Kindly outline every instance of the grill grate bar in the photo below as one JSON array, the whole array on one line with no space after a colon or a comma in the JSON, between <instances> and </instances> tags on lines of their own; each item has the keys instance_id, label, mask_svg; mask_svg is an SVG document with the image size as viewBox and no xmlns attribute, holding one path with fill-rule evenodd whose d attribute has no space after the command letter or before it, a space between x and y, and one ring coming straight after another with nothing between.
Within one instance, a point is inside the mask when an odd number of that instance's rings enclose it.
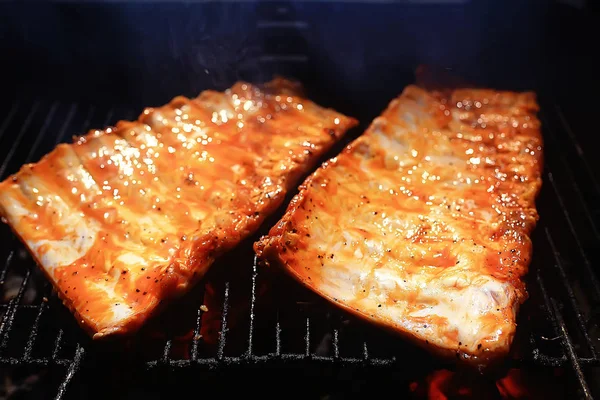
<instances>
[{"instance_id":1,"label":"grill grate bar","mask_svg":"<svg viewBox=\"0 0 600 400\"><path fill-rule=\"evenodd\" d=\"M554 299L551 300L555 318L557 320L562 340L563 347L574 370L585 399L593 399L585 377L582 370L578 357L575 352L573 343L570 337L561 313Z\"/></svg>"},{"instance_id":2,"label":"grill grate bar","mask_svg":"<svg viewBox=\"0 0 600 400\"><path fill-rule=\"evenodd\" d=\"M219 338L217 356L218 360L222 360L224 356L224 351L226 343L227 322L227 318L229 303L229 282L226 282L225 285L224 297L222 314L221 327Z\"/></svg>"},{"instance_id":3,"label":"grill grate bar","mask_svg":"<svg viewBox=\"0 0 600 400\"><path fill-rule=\"evenodd\" d=\"M369 355L367 342L365 341L363 344L363 359L366 361L370 360L369 359Z\"/></svg>"},{"instance_id":4,"label":"grill grate bar","mask_svg":"<svg viewBox=\"0 0 600 400\"><path fill-rule=\"evenodd\" d=\"M538 270L536 275L538 285L540 289L544 303L544 309L545 313L552 324L553 332L555 335L559 336L558 329L557 321L555 317L552 312L552 307L548 293L542 278L540 270Z\"/></svg>"},{"instance_id":5,"label":"grill grate bar","mask_svg":"<svg viewBox=\"0 0 600 400\"><path fill-rule=\"evenodd\" d=\"M2 270L0 273L0 284L4 284L5 278L6 280L6 275L11 264L15 253L14 238L10 243L12 248L8 255L6 259Z\"/></svg>"},{"instance_id":6,"label":"grill grate bar","mask_svg":"<svg viewBox=\"0 0 600 400\"><path fill-rule=\"evenodd\" d=\"M76 349L74 358L68 369L66 374L58 389L58 392L54 400L59 400L63 398L66 393L67 388L72 379L77 372L80 368L85 352L84 348L78 344Z\"/></svg>"},{"instance_id":7,"label":"grill grate bar","mask_svg":"<svg viewBox=\"0 0 600 400\"><path fill-rule=\"evenodd\" d=\"M163 350L162 362L166 364L170 364L171 360L170 358L170 354L172 346L172 339L167 339Z\"/></svg>"},{"instance_id":8,"label":"grill grate bar","mask_svg":"<svg viewBox=\"0 0 600 400\"><path fill-rule=\"evenodd\" d=\"M308 357L310 356L310 318L307 317L306 320L306 330L304 340L305 338L305 356Z\"/></svg>"},{"instance_id":9,"label":"grill grate bar","mask_svg":"<svg viewBox=\"0 0 600 400\"><path fill-rule=\"evenodd\" d=\"M233 356L225 356L221 361L214 357L208 358L200 358L196 361L192 360L170 360L170 366L179 367L197 365L216 365L224 361L227 363L231 362L246 363L258 363L275 360L306 360L305 354L288 354L278 355L275 353L270 353L265 355L256 355L251 358L244 356L237 357ZM365 361L371 362L375 365L386 365L396 360L390 359L377 358L369 359L349 357L341 357L337 359L333 356L318 356L314 355L310 358L319 361L338 361L344 363L365 363ZM27 365L35 365L39 366L52 365L58 365L63 366L73 364L73 358L31 358L27 360ZM556 357L540 354L538 350L539 356L534 359L536 366L559 367L564 366L567 360L566 356ZM15 357L0 357L0 366L14 366L23 365L23 359ZM600 359L591 357L579 357L578 360L581 366L600 367ZM145 362L146 368L152 368L164 363L163 359ZM528 360L523 359L521 360L513 360L516 365L526 365Z\"/></svg>"},{"instance_id":10,"label":"grill grate bar","mask_svg":"<svg viewBox=\"0 0 600 400\"><path fill-rule=\"evenodd\" d=\"M555 105L556 112L564 128L564 129L576 150L578 155L584 166L592 184L599 195L600 193L600 186L592 169L588 162L586 157L570 125L566 119L562 110L558 104Z\"/></svg>"},{"instance_id":11,"label":"grill grate bar","mask_svg":"<svg viewBox=\"0 0 600 400\"><path fill-rule=\"evenodd\" d=\"M199 359L195 362L186 359L178 360L172 360L170 365L175 368L185 368L197 365L201 365L216 366L222 364L229 365L252 364L279 360L288 361L306 361L307 357L303 354L284 354L280 356L272 353L267 355L257 356L250 358L243 356L227 356L222 359L214 358L203 358ZM388 366L392 365L397 361L395 356L387 359L379 358L373 358L369 360L369 365L380 366ZM323 356L311 355L311 361L330 363L338 361L333 356ZM341 362L358 365L366 363L363 358L342 358ZM153 368L157 367L162 363L159 361L150 361L146 363L146 368Z\"/></svg>"},{"instance_id":12,"label":"grill grate bar","mask_svg":"<svg viewBox=\"0 0 600 400\"><path fill-rule=\"evenodd\" d=\"M6 129L14 116L20 105L20 103L19 102L15 102L12 107L8 114L3 121L2 125L0 125L0 138L1 140L6 131Z\"/></svg>"},{"instance_id":13,"label":"grill grate bar","mask_svg":"<svg viewBox=\"0 0 600 400\"><path fill-rule=\"evenodd\" d=\"M557 250L553 239L547 227L544 227L545 232L548 244L549 244L554 256L556 262L556 266L559 271L561 279L566 290L573 310L575 313L579 327L586 341L588 347L594 359L597 355L595 348L586 328L586 324L583 316L572 288L569 284L567 275L561 260L560 259L560 255Z\"/></svg>"},{"instance_id":14,"label":"grill grate bar","mask_svg":"<svg viewBox=\"0 0 600 400\"><path fill-rule=\"evenodd\" d=\"M168 365L169 365L172 360L171 361L170 357L172 346L172 339L173 335L172 334L171 325L167 325L165 328L165 334L166 338L165 343L163 349L163 353L161 359L162 363Z\"/></svg>"},{"instance_id":15,"label":"grill grate bar","mask_svg":"<svg viewBox=\"0 0 600 400\"><path fill-rule=\"evenodd\" d=\"M575 192L582 207L582 209L590 223L596 239L600 240L600 234L598 231L596 224L582 193L574 178L575 176L569 164L565 158L563 152L557 150L558 157L561 161L562 167L566 173L569 181L571 182L571 186ZM555 132L545 115L543 115L542 119L545 125L549 127L546 131L549 132L551 138L555 146L559 146Z\"/></svg>"},{"instance_id":16,"label":"grill grate bar","mask_svg":"<svg viewBox=\"0 0 600 400\"><path fill-rule=\"evenodd\" d=\"M56 365L61 366L70 365L73 361L73 359L63 359L41 358L31 358L27 360L27 365L37 366L41 366ZM14 357L0 357L0 366L16 366L23 365L23 359Z\"/></svg>"},{"instance_id":17,"label":"grill grate bar","mask_svg":"<svg viewBox=\"0 0 600 400\"><path fill-rule=\"evenodd\" d=\"M585 269L593 286L595 296L596 296L595 300L600 300L600 285L594 271L582 245L578 234L573 224L570 214L565 206L564 200L558 189L550 170L547 174L548 179L553 187L555 194L566 220L570 230L576 242L579 252L583 258Z\"/></svg>"},{"instance_id":18,"label":"grill grate bar","mask_svg":"<svg viewBox=\"0 0 600 400\"><path fill-rule=\"evenodd\" d=\"M546 290L540 271L538 269L537 279L545 305L546 313L551 321L553 327L554 333L561 337L563 348L566 358L568 358L574 370L581 389L585 397L591 399L591 397L588 385L581 369L581 360L576 354L574 350L573 343L568 333L564 320L557 307L554 299L551 299ZM597 359L593 358L591 359L597 361Z\"/></svg>"},{"instance_id":19,"label":"grill grate bar","mask_svg":"<svg viewBox=\"0 0 600 400\"><path fill-rule=\"evenodd\" d=\"M198 357L198 347L199 341L201 337L200 334L202 317L204 313L200 307L197 312L197 316L192 338L192 344L190 350L190 358L194 361L196 361Z\"/></svg>"},{"instance_id":20,"label":"grill grate bar","mask_svg":"<svg viewBox=\"0 0 600 400\"><path fill-rule=\"evenodd\" d=\"M334 356L336 359L339 358L339 331L338 329L334 329L333 332L333 344Z\"/></svg>"},{"instance_id":21,"label":"grill grate bar","mask_svg":"<svg viewBox=\"0 0 600 400\"><path fill-rule=\"evenodd\" d=\"M17 295L10 301L8 309L4 317L0 326L0 336L2 339L0 343L0 354L3 352L7 345L11 328L14 321L17 310L17 306L20 301L22 297L29 279L32 270L28 268L21 284L18 291Z\"/></svg>"},{"instance_id":22,"label":"grill grate bar","mask_svg":"<svg viewBox=\"0 0 600 400\"><path fill-rule=\"evenodd\" d=\"M39 307L39 305L31 304L22 304L18 305L19 310L20 309L38 309ZM6 309L10 306L7 304L0 304L0 310Z\"/></svg>"},{"instance_id":23,"label":"grill grate bar","mask_svg":"<svg viewBox=\"0 0 600 400\"><path fill-rule=\"evenodd\" d=\"M276 350L275 354L278 356L281 356L281 328L279 318L279 310L277 311L276 322Z\"/></svg>"},{"instance_id":24,"label":"grill grate bar","mask_svg":"<svg viewBox=\"0 0 600 400\"><path fill-rule=\"evenodd\" d=\"M46 309L46 303L47 302L43 301L39 306L39 310L38 314L37 314L28 339L23 356L23 359L28 360L32 357L31 356L37 335L41 318Z\"/></svg>"},{"instance_id":25,"label":"grill grate bar","mask_svg":"<svg viewBox=\"0 0 600 400\"><path fill-rule=\"evenodd\" d=\"M78 107L76 103L72 105L71 106L67 115L61 127L57 136L57 138L54 144L57 145L63 140L66 133L68 127L69 127L76 112Z\"/></svg>"},{"instance_id":26,"label":"grill grate bar","mask_svg":"<svg viewBox=\"0 0 600 400\"><path fill-rule=\"evenodd\" d=\"M62 342L62 338L64 333L63 329L61 328L58 333L54 344L54 347L52 355L52 360L54 360L58 359L58 355L61 349Z\"/></svg>"},{"instance_id":27,"label":"grill grate bar","mask_svg":"<svg viewBox=\"0 0 600 400\"><path fill-rule=\"evenodd\" d=\"M39 102L36 102L32 107L27 117L21 127L17 135L14 140L12 145L3 162L0 166L0 178L4 175L5 171L17 148L26 133L39 106Z\"/></svg>"},{"instance_id":28,"label":"grill grate bar","mask_svg":"<svg viewBox=\"0 0 600 400\"><path fill-rule=\"evenodd\" d=\"M253 261L253 270L251 280L251 292L250 303L249 326L248 345L247 352L247 356L252 358L253 350L253 340L254 324L255 314L256 292L256 282L258 273L258 269L257 265L259 260L255 254Z\"/></svg>"},{"instance_id":29,"label":"grill grate bar","mask_svg":"<svg viewBox=\"0 0 600 400\"><path fill-rule=\"evenodd\" d=\"M25 159L25 163L29 163L38 147L48 128L51 122L58 107L58 103L54 102L51 107L46 117L42 126L37 134L35 139Z\"/></svg>"},{"instance_id":30,"label":"grill grate bar","mask_svg":"<svg viewBox=\"0 0 600 400\"><path fill-rule=\"evenodd\" d=\"M288 354L278 355L274 353L270 353L265 355L256 355L251 358L243 356L239 357L231 356L227 356L220 360L214 357L208 358L200 358L196 361L190 360L171 360L169 364L174 367L180 367L196 365L216 365L223 361L226 363L234 362L243 363L260 363L275 360L306 360L305 354ZM389 359L375 358L368 360L364 358L344 357L337 359L332 356L319 356L313 355L311 358L317 361L339 361L343 363L354 363L359 364L368 361L375 365L388 365L396 359ZM64 366L73 364L73 358L30 358L26 364L39 366L54 365ZM547 356L541 354L535 360L535 365L539 365L551 367L559 367L563 366L567 360L566 356L558 357ZM0 357L0 366L12 366L23 365L23 359L14 357ZM599 358L585 357L578 358L580 365L594 367L600 367L600 362ZM145 367L152 368L164 363L163 359L146 362ZM514 360L515 365L524 365L528 360Z\"/></svg>"}]
</instances>

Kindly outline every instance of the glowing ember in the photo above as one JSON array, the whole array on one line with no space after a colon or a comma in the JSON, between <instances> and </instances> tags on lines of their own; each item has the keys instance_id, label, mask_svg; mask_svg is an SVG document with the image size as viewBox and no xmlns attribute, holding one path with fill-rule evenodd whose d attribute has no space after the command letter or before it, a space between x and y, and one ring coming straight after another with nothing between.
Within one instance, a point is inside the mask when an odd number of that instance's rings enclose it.
<instances>
[{"instance_id":1,"label":"glowing ember","mask_svg":"<svg viewBox=\"0 0 600 400\"><path fill-rule=\"evenodd\" d=\"M408 386L414 398L436 400L461 399L478 399L482 398L515 400L520 399L559 399L563 390L563 383L557 377L562 375L560 370L555 370L550 377L546 373L543 377L539 372L535 374L518 369L510 369L505 376L497 380L490 379L484 376L453 372L448 370L437 370L418 382L413 382Z\"/></svg>"},{"instance_id":2,"label":"glowing ember","mask_svg":"<svg viewBox=\"0 0 600 400\"><path fill-rule=\"evenodd\" d=\"M499 379L496 383L497 388L503 398L517 399L526 398L528 397L528 391L526 386L526 382L523 381L522 376L519 370L513 369L508 372L506 377Z\"/></svg>"},{"instance_id":3,"label":"glowing ember","mask_svg":"<svg viewBox=\"0 0 600 400\"><path fill-rule=\"evenodd\" d=\"M497 392L492 382L487 382L483 379L475 380L471 377L464 376L448 370L438 370L426 377L424 382L413 382L410 386L411 391L415 394L417 398L426 398L432 400L463 399L496 398Z\"/></svg>"}]
</instances>

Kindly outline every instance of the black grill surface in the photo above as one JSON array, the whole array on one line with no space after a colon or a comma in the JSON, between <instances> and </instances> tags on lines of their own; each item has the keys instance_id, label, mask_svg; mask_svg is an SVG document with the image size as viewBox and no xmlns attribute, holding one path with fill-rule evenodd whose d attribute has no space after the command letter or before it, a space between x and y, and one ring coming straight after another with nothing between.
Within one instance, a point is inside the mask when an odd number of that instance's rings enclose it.
<instances>
[{"instance_id":1,"label":"black grill surface","mask_svg":"<svg viewBox=\"0 0 600 400\"><path fill-rule=\"evenodd\" d=\"M435 370L455 368L400 340L344 313L280 273L256 264L251 245L280 218L283 207L254 235L216 263L203 281L191 292L142 329L137 336L126 342L92 343L61 304L23 246L3 223L0 229L0 371L10 398L181 398L192 389L199 396L216 395L230 397L241 389L249 396L257 394L264 398L362 398L393 394L400 398L415 398L414 384ZM551 74L538 66L519 65L513 72L534 70L566 78L555 84L555 91L539 91L545 148L545 166L542 191L538 200L540 221L533 235L534 255L527 281L530 297L521 309L513 353L499 371L488 375L465 374L475 381L493 381L511 367L527 371L530 379L550 388L557 398L600 398L600 358L598 347L600 335L600 285L596 274L599 263L600 235L600 177L590 129L595 110L593 91L585 81L595 73L582 37L589 37L573 18L569 29L559 30L569 13L559 7L549 37L549 59L541 64L554 68ZM29 88L0 100L0 180L17 171L22 164L36 161L58 144L94 128L103 128L121 119L134 119L141 111L141 105L157 105L188 88L191 96L203 87L226 86L232 80L188 83L178 82L179 72L169 74L176 65L188 71L186 62L167 67L166 81L156 82L163 94L127 97L128 88L111 94L109 73L97 86L84 87L91 77L58 67L44 66L45 74L35 75L41 68L33 62L11 64L17 74L21 68L26 82L7 81L5 87ZM311 61L328 59L328 54L310 50L292 52L275 39L251 67L261 71L277 65L276 72L305 71L294 75L312 83L311 98L360 119L362 125L327 155L334 155L347 141L357 136L410 79L398 78L397 67L414 61L382 62L381 78L361 87L353 77L338 71L361 72L339 54L331 58L343 62L331 70L314 68ZM311 31L318 25L298 20L276 4L267 8L286 17L275 17L263 10L256 29L279 39L291 37L285 32L296 31L317 42L320 36ZM327 25L329 12L340 7L324 2L314 6L318 13L304 7L305 16L317 15L325 37L334 38L335 26ZM495 61L473 67L479 72L497 63L498 70L486 70L499 78L498 85L519 90L523 82L503 74L502 56ZM37 40L31 31L22 43L5 39L3 53L17 56L27 40ZM131 80L132 93L142 93L152 82ZM80 18L92 16L97 9L82 9ZM405 17L407 23L421 15L420 9ZM72 57L94 53L81 47ZM88 74L101 75L103 71L97 64ZM378 6L382 18L390 8ZM368 29L378 32L378 24L370 24ZM452 8L453 15L462 15L461 9ZM560 42L562 51L554 50L553 44ZM393 86L384 82L396 75ZM59 40L80 40L74 35ZM370 57L380 54L371 47ZM70 95L85 92L87 96Z\"/></svg>"},{"instance_id":2,"label":"black grill surface","mask_svg":"<svg viewBox=\"0 0 600 400\"><path fill-rule=\"evenodd\" d=\"M126 343L92 343L76 325L71 315L60 303L28 254L6 225L1 226L0 273L0 363L6 368L36 370L43 382L52 382L52 389L58 397L68 395L70 386L86 381L87 385L72 389L77 397L86 386L89 396L117 388L123 382L140 382L154 375L162 384L196 370L197 381L223 373L252 377L266 370L275 377L287 370L287 377L303 377L318 370L317 376L341 376L349 370L365 376L379 370L382 375L403 372L401 382L408 382L435 368L450 368L402 341L365 324L332 307L279 273L257 265L250 245L281 216L281 210L262 226L262 230L215 264L202 284L156 319L137 336ZM550 369L558 367L568 370L567 379L584 399L598 392L596 370L600 363L597 351L600 286L594 272L600 240L598 221L600 194L597 177L564 112L557 104L540 99L546 158L543 187L538 203L540 222L534 233L534 257L528 279L530 298L522 308L513 357L507 363L507 367ZM24 100L3 108L0 120L0 173L3 179L24 163L35 161L57 144L92 128L110 125L121 119L132 119L140 110L121 108L103 108L79 104ZM210 391L211 379L202 384ZM409 391L407 383L401 390Z\"/></svg>"}]
</instances>

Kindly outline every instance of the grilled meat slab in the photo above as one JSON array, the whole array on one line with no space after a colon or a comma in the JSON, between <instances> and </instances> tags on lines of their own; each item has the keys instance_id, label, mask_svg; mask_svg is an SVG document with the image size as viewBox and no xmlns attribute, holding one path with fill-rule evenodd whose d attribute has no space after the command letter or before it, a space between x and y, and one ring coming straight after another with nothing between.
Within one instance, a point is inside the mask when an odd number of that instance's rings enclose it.
<instances>
[{"instance_id":1,"label":"grilled meat slab","mask_svg":"<svg viewBox=\"0 0 600 400\"><path fill-rule=\"evenodd\" d=\"M136 122L121 121L111 128L91 131L70 144L61 144L35 164L24 165L20 171L0 184L0 211L3 218L24 243L82 326L95 338L117 333L126 334L136 330L167 300L182 294L205 273L215 258L255 231L264 218L281 204L285 194L331 145L339 139L356 121L332 110L323 108L300 96L295 83L278 78L261 87L239 82L224 92L204 91L196 98L177 97L163 107L145 109Z\"/></svg>"},{"instance_id":2,"label":"grilled meat slab","mask_svg":"<svg viewBox=\"0 0 600 400\"><path fill-rule=\"evenodd\" d=\"M266 263L279 265L309 288L342 308L399 333L436 353L458 357L469 363L484 365L508 353L516 328L515 320L519 305L528 297L522 279L527 272L532 252L530 233L539 219L534 202L541 186L542 142L535 95L530 92L518 93L476 89L463 89L444 92L428 91L409 85L365 131L338 156L327 162L305 181L278 224L255 245L256 252Z\"/></svg>"}]
</instances>

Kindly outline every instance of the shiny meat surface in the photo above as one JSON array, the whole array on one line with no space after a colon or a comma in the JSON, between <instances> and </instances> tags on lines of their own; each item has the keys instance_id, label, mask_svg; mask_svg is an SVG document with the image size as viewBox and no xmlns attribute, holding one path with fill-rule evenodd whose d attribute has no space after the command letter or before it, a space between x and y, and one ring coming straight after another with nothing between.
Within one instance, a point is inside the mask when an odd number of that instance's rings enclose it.
<instances>
[{"instance_id":1,"label":"shiny meat surface","mask_svg":"<svg viewBox=\"0 0 600 400\"><path fill-rule=\"evenodd\" d=\"M542 157L542 139L536 114L538 108L534 93L499 92L480 89L463 89L450 92L429 92L410 85L362 135L337 156L326 163L306 180L279 223L254 246L257 254L268 263L281 266L303 284L342 308L403 335L435 353L459 358L465 362L483 366L505 355L510 347L516 327L515 319L519 306L528 296L521 277L527 273L532 251L530 234L538 219L534 201L541 187Z\"/></svg>"},{"instance_id":2,"label":"shiny meat surface","mask_svg":"<svg viewBox=\"0 0 600 400\"><path fill-rule=\"evenodd\" d=\"M231 248L256 229L266 216L280 205L286 192L348 128L356 124L355 120L315 104L296 93L298 88L291 82L278 78L260 88L241 82L224 92L204 91L195 100L177 96L166 106L145 109L136 122L117 122L116 127L92 131L69 144L62 144L35 164L24 165L20 171L0 184L0 211L4 219L25 244L81 325L95 338L117 333L132 333L167 300L182 294L204 274L218 255Z\"/></svg>"}]
</instances>

